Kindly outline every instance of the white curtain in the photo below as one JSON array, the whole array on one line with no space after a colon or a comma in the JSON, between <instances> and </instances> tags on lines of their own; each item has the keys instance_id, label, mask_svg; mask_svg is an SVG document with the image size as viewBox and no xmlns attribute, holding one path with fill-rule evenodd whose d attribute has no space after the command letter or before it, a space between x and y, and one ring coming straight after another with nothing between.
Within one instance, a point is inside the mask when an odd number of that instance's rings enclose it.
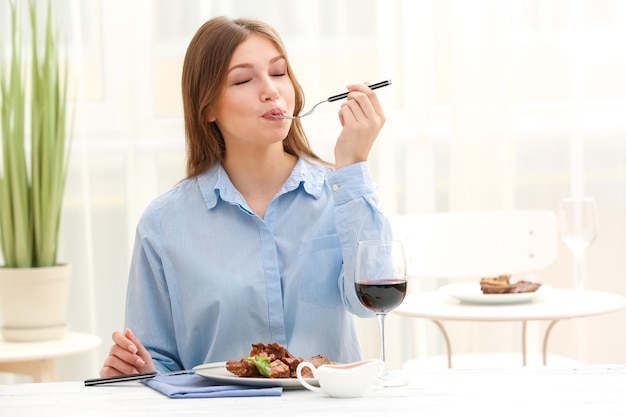
<instances>
[{"instance_id":1,"label":"white curtain","mask_svg":"<svg viewBox=\"0 0 626 417\"><path fill-rule=\"evenodd\" d=\"M71 330L95 333L104 339L99 351L58 361L59 379L82 379L95 376L110 346L110 332L123 326L125 290L136 221L147 203L183 178L185 157L181 99L179 91L182 60L190 38L204 21L218 15L256 17L271 23L282 35L307 99L307 107L343 90L347 83L392 79L392 86L377 91L389 118L372 153L371 163L388 214L471 209L556 209L560 197L586 194L598 199L601 233L586 255L587 288L626 294L626 22L626 0L184 0L53 0L70 54L71 89L75 97L75 130L62 225L61 259L74 265L69 316ZM559 324L553 332L550 351L589 362L626 362L626 338L613 338L614 330L623 327L626 311L595 318ZM442 353L439 335L425 324L418 326L397 317L390 317L388 353L391 368L414 355ZM519 350L518 324L452 326L455 351ZM304 123L314 148L331 161L334 141L340 129L336 114L339 105L330 103L322 106ZM557 261L541 278L551 286L573 286L573 257L562 247ZM370 357L379 354L375 320L359 321L365 353ZM8 2L0 1L2 36L9 25ZM580 340L581 326L588 337ZM539 324L530 339L540 333Z\"/></svg>"}]
</instances>

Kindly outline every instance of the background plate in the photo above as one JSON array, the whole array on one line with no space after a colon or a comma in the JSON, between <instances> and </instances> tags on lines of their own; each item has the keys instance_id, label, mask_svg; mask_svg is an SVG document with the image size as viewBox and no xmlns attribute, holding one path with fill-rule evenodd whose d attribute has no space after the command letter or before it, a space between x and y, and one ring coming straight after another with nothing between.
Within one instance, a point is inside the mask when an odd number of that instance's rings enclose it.
<instances>
[{"instance_id":1,"label":"background plate","mask_svg":"<svg viewBox=\"0 0 626 417\"><path fill-rule=\"evenodd\" d=\"M454 284L442 286L439 290L454 298L466 303L479 304L513 304L529 302L539 296L545 293L547 289L546 285L541 285L535 292L523 293L488 294L483 294L480 288L480 284L477 282L475 283L466 283Z\"/></svg>"},{"instance_id":2,"label":"background plate","mask_svg":"<svg viewBox=\"0 0 626 417\"><path fill-rule=\"evenodd\" d=\"M302 389L304 388L297 378L258 378L240 377L233 374L226 370L225 365L225 361L216 363L200 365L193 368L195 373L215 382L227 385L240 385L260 387L282 387L285 389ZM309 378L305 380L312 385L319 386L317 380L313 378Z\"/></svg>"}]
</instances>

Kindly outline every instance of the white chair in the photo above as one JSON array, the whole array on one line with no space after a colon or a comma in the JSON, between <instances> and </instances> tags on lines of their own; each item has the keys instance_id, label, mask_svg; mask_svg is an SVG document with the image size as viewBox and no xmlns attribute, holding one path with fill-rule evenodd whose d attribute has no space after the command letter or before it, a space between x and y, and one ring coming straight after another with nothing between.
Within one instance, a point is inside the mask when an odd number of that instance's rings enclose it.
<instances>
[{"instance_id":1,"label":"white chair","mask_svg":"<svg viewBox=\"0 0 626 417\"><path fill-rule=\"evenodd\" d=\"M424 278L432 278L453 280L476 281L483 277L493 277L503 274L519 275L532 274L530 280L539 280L539 272L552 264L556 259L558 240L555 213L547 210L511 210L509 211L479 211L445 212L391 216L390 219L395 238L404 242L407 261L407 272L418 284ZM441 322L432 320L439 329L444 338L448 355L448 366L452 368L452 356L449 338ZM522 344L523 364L526 365L526 321L523 321ZM404 367L415 367L415 360L411 360Z\"/></svg>"}]
</instances>

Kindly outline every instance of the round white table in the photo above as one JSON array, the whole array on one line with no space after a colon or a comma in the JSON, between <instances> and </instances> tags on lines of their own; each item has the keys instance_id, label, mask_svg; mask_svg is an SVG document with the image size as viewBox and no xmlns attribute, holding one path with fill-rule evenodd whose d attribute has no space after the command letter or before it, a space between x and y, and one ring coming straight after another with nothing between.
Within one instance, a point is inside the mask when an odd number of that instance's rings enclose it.
<instances>
[{"instance_id":1,"label":"round white table","mask_svg":"<svg viewBox=\"0 0 626 417\"><path fill-rule=\"evenodd\" d=\"M23 374L32 376L34 382L47 382L56 380L54 364L54 358L73 355L88 351L97 348L101 343L100 337L91 334L72 332L68 332L63 339L37 342L11 342L3 341L0 337L0 372Z\"/></svg>"},{"instance_id":2,"label":"round white table","mask_svg":"<svg viewBox=\"0 0 626 417\"><path fill-rule=\"evenodd\" d=\"M543 358L543 366L547 364L548 339L551 331L555 324L564 319L580 318L604 314L616 311L626 306L626 298L620 295L607 292L583 290L550 288L549 290L528 302L513 304L477 304L462 302L441 291L431 291L408 294L402 304L393 311L393 313L411 317L430 319L440 330L443 336L447 352L448 367L452 367L452 352L450 339L441 321L482 321L486 322L517 321L522 321L522 351L523 365L526 366L526 326L528 321L537 320L549 320L550 322L544 333L542 350Z\"/></svg>"}]
</instances>

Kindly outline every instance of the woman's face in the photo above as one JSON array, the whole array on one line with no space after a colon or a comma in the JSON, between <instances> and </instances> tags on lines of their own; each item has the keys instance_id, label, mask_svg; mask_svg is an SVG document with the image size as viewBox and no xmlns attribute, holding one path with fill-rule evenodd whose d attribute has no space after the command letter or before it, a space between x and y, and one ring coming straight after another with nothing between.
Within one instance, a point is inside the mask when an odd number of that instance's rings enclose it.
<instances>
[{"instance_id":1,"label":"woman's face","mask_svg":"<svg viewBox=\"0 0 626 417\"><path fill-rule=\"evenodd\" d=\"M246 144L263 146L282 141L286 137L291 125L291 120L277 118L276 115L292 114L295 103L295 91L287 72L287 62L273 43L260 35L252 34L236 48L230 62L225 87L216 105L208 114L208 121L217 123L227 145Z\"/></svg>"}]
</instances>

